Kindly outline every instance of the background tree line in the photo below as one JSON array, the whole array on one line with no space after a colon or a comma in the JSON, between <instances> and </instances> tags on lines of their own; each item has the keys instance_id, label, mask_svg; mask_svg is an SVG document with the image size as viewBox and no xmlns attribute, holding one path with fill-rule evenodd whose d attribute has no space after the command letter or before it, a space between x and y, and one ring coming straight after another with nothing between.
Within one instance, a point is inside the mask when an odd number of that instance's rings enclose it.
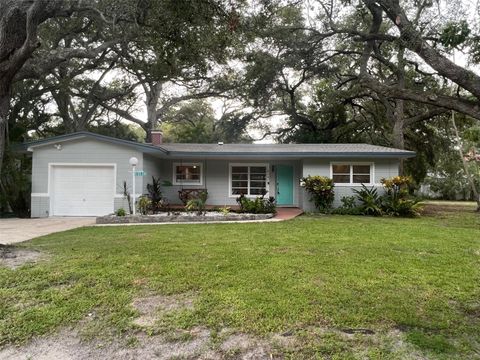
<instances>
[{"instance_id":1,"label":"background tree line","mask_svg":"<svg viewBox=\"0 0 480 360\"><path fill-rule=\"evenodd\" d=\"M413 176L419 184L430 174L432 187L451 197L453 187L478 200L479 172L477 152L480 145L480 79L478 65L480 59L479 10L463 1L399 0L318 0L314 1L268 0L253 2L242 0L64 0L0 0L0 187L3 209L11 208L18 213L28 213L29 161L13 151L16 143L71 132L86 130L137 141L149 141L151 130L162 128L167 140L179 142L246 142L266 138L281 142L361 142L414 150L418 156L402 165L402 172ZM452 60L454 56L462 59L464 66Z\"/></svg>"}]
</instances>

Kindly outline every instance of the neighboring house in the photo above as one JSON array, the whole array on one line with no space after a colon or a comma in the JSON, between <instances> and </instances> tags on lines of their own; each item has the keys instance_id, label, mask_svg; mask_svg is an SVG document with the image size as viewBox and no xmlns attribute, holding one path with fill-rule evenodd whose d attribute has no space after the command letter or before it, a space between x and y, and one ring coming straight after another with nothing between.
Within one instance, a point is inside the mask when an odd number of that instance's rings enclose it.
<instances>
[{"instance_id":1,"label":"neighboring house","mask_svg":"<svg viewBox=\"0 0 480 360\"><path fill-rule=\"evenodd\" d=\"M31 217L64 216L95 216L109 214L122 207L127 208L122 187L124 180L131 189L132 175L129 159L135 156L138 160L137 170L143 170L148 174L144 177L136 177L136 194L146 193L146 186L154 175L172 186L163 186L162 192L171 204L181 204L177 191L184 189L208 189L208 205L228 206L236 205L236 199L241 193L255 198L265 192L267 196L275 196L278 205L299 207L307 211L313 211L314 207L304 189L300 187L300 178L310 175L321 175L334 178L336 184L334 205L339 206L341 197L352 194L352 189L364 184L380 186L380 178L398 175L399 159L413 157L415 152L363 144L162 144L161 132L152 134L153 144L144 144L86 132L80 132L32 142L24 144L33 157L32 174Z\"/></svg>"}]
</instances>

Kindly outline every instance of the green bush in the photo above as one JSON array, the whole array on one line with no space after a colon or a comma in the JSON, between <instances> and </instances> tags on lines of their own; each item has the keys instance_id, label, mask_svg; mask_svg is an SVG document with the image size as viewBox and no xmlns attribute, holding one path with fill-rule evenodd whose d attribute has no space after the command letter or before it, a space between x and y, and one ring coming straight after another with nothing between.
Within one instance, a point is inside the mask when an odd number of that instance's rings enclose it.
<instances>
[{"instance_id":1,"label":"green bush","mask_svg":"<svg viewBox=\"0 0 480 360\"><path fill-rule=\"evenodd\" d=\"M231 208L226 206L222 207L217 210L223 214L221 215L227 216L231 212Z\"/></svg>"},{"instance_id":2,"label":"green bush","mask_svg":"<svg viewBox=\"0 0 480 360\"><path fill-rule=\"evenodd\" d=\"M392 216L403 217L411 217L418 216L421 209L421 207L417 200L411 197L408 192L408 188L412 183L411 177L399 176L388 178L389 179L382 178L381 182L387 192L382 198L382 208L385 213Z\"/></svg>"},{"instance_id":3,"label":"green bush","mask_svg":"<svg viewBox=\"0 0 480 360\"><path fill-rule=\"evenodd\" d=\"M150 209L152 212L156 212L160 210L161 202L163 199L161 189L161 182L160 178L156 178L152 176L152 183L147 184L146 186L148 193L148 198L150 201Z\"/></svg>"},{"instance_id":4,"label":"green bush","mask_svg":"<svg viewBox=\"0 0 480 360\"><path fill-rule=\"evenodd\" d=\"M362 215L363 213L361 208L356 205L356 197L354 196L344 196L341 198L342 206L332 210L333 215L334 214L343 215Z\"/></svg>"},{"instance_id":5,"label":"green bush","mask_svg":"<svg viewBox=\"0 0 480 360\"><path fill-rule=\"evenodd\" d=\"M308 176L301 179L301 184L305 189L311 196L310 200L314 202L315 206L319 211L324 212L328 212L332 207L334 199L334 185L333 180L327 177L321 176Z\"/></svg>"},{"instance_id":6,"label":"green bush","mask_svg":"<svg viewBox=\"0 0 480 360\"><path fill-rule=\"evenodd\" d=\"M31 159L23 155L16 155L7 148L5 153L1 170L0 185L0 217L14 214L18 217L30 217L31 181ZM11 210L13 214L9 214Z\"/></svg>"},{"instance_id":7,"label":"green bush","mask_svg":"<svg viewBox=\"0 0 480 360\"><path fill-rule=\"evenodd\" d=\"M414 199L394 198L387 194L383 197L383 201L382 206L385 213L391 216L402 217L414 217L420 215L421 205Z\"/></svg>"},{"instance_id":8,"label":"green bush","mask_svg":"<svg viewBox=\"0 0 480 360\"><path fill-rule=\"evenodd\" d=\"M343 196L341 199L342 204L342 208L349 209L353 209L357 207L356 204L356 200L355 196Z\"/></svg>"},{"instance_id":9,"label":"green bush","mask_svg":"<svg viewBox=\"0 0 480 360\"><path fill-rule=\"evenodd\" d=\"M126 212L125 209L121 208L119 208L116 212L116 216L117 216L121 217L126 216Z\"/></svg>"},{"instance_id":10,"label":"green bush","mask_svg":"<svg viewBox=\"0 0 480 360\"><path fill-rule=\"evenodd\" d=\"M418 216L421 207L417 200L411 197L408 192L408 188L413 180L409 177L398 176L386 179L380 179L385 190L385 194L381 196L378 193L378 189L374 187L368 188L362 184L362 189L358 190L354 189L357 199L360 203L359 209L361 214L366 215L379 216L386 215L400 217L411 217ZM347 211L344 209L338 209L337 213L341 213Z\"/></svg>"},{"instance_id":11,"label":"green bush","mask_svg":"<svg viewBox=\"0 0 480 360\"><path fill-rule=\"evenodd\" d=\"M244 213L263 214L276 213L276 201L274 197L270 197L266 198L263 196L252 199L247 198L246 196L242 194L236 200L240 207L240 211Z\"/></svg>"},{"instance_id":12,"label":"green bush","mask_svg":"<svg viewBox=\"0 0 480 360\"><path fill-rule=\"evenodd\" d=\"M185 210L190 212L191 211L195 211L199 216L204 214L205 212L206 201L202 198L194 198L189 200L185 206Z\"/></svg>"},{"instance_id":13,"label":"green bush","mask_svg":"<svg viewBox=\"0 0 480 360\"><path fill-rule=\"evenodd\" d=\"M377 190L373 185L370 189L363 184L361 189L353 189L353 191L356 195L357 198L360 203L359 208L362 214L364 215L379 216L383 216L382 205L382 200Z\"/></svg>"},{"instance_id":14,"label":"green bush","mask_svg":"<svg viewBox=\"0 0 480 360\"><path fill-rule=\"evenodd\" d=\"M146 215L149 211L150 210L152 205L152 201L146 196L141 196L138 200L137 204L137 208L138 210L142 215Z\"/></svg>"}]
</instances>

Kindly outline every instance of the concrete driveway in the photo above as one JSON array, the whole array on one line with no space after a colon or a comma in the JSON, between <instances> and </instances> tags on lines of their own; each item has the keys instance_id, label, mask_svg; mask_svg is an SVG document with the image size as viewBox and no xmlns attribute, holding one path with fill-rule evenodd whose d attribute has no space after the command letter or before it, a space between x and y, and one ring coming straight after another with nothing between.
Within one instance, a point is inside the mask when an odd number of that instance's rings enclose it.
<instances>
[{"instance_id":1,"label":"concrete driveway","mask_svg":"<svg viewBox=\"0 0 480 360\"><path fill-rule=\"evenodd\" d=\"M4 219L0 219L0 244L12 244L28 240L37 237L53 233L72 229L84 226L95 225L95 217L52 217L50 218L22 219L18 218Z\"/></svg>"}]
</instances>

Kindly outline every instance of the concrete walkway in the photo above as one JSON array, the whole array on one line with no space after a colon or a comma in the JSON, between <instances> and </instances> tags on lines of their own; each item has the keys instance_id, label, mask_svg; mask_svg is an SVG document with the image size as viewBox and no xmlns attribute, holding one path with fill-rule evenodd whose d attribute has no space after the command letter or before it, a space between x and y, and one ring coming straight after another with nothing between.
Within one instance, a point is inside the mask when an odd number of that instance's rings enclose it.
<instances>
[{"instance_id":1,"label":"concrete walkway","mask_svg":"<svg viewBox=\"0 0 480 360\"><path fill-rule=\"evenodd\" d=\"M95 225L95 217L52 217L50 218L40 218L32 219L28 218L22 219L18 218L0 219L0 244L12 244L28 240L37 237L53 233L72 229L84 226Z\"/></svg>"},{"instance_id":2,"label":"concrete walkway","mask_svg":"<svg viewBox=\"0 0 480 360\"><path fill-rule=\"evenodd\" d=\"M295 207L291 207L285 208L280 207L278 208L277 209L277 213L274 218L274 219L285 220L289 220L294 218L302 214L303 214L303 210L299 208Z\"/></svg>"}]
</instances>

